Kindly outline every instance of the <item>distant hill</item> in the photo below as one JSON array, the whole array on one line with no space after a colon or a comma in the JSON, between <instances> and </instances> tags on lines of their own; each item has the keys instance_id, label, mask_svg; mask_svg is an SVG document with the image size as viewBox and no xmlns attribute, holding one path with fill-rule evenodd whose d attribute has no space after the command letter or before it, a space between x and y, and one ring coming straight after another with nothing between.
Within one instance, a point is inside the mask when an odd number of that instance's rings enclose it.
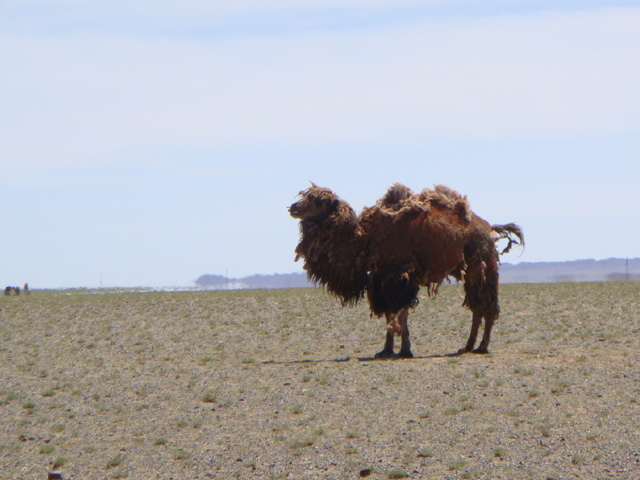
<instances>
[{"instance_id":1,"label":"distant hill","mask_svg":"<svg viewBox=\"0 0 640 480\"><path fill-rule=\"evenodd\" d=\"M617 281L640 281L640 258L626 259L611 258L604 260L582 260L563 262L538 262L532 263L526 262L515 264L503 263L500 268L500 283L547 283L570 282ZM267 289L312 287L314 285L308 281L305 273L290 273L291 274L256 275L240 278L228 278L224 276L207 274L199 277L195 282L198 287L206 289Z\"/></svg>"},{"instance_id":2,"label":"distant hill","mask_svg":"<svg viewBox=\"0 0 640 480\"><path fill-rule=\"evenodd\" d=\"M640 258L628 259L611 258L604 260L582 260L563 262L543 262L529 263L525 262L515 265L503 263L500 269L500 282L505 283L539 283L572 282L613 281L629 280L640 281Z\"/></svg>"}]
</instances>

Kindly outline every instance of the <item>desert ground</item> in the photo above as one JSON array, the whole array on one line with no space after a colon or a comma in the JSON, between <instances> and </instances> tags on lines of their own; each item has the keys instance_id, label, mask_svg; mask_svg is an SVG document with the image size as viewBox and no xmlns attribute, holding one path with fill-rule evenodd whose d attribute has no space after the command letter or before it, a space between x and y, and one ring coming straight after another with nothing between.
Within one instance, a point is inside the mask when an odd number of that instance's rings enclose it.
<instances>
[{"instance_id":1,"label":"desert ground","mask_svg":"<svg viewBox=\"0 0 640 480\"><path fill-rule=\"evenodd\" d=\"M349 309L320 289L255 291L145 292L95 290L35 291L29 296L0 298L0 479L45 479L54 471L66 479L357 479L420 478L431 479L640 479L640 282L501 285L501 316L495 327L489 354L452 356L468 338L471 314L461 307L463 293L460 285L443 285L435 300L424 296L409 318L415 359L376 360L372 356L383 347L384 319L370 318L366 302Z\"/></svg>"}]
</instances>

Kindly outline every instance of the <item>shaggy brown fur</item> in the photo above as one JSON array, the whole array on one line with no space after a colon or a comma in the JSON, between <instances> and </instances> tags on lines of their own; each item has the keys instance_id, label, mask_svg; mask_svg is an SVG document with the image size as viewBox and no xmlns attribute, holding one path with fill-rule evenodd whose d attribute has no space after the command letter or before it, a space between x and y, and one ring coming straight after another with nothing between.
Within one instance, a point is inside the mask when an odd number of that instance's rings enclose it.
<instances>
[{"instance_id":1,"label":"shaggy brown fur","mask_svg":"<svg viewBox=\"0 0 640 480\"><path fill-rule=\"evenodd\" d=\"M491 225L473 213L466 198L448 187L440 185L417 194L401 184L394 184L374 207L365 208L358 217L351 207L330 190L313 185L300 193L301 199L289 207L290 216L300 220L301 239L296 249L296 260L303 257L309 278L340 298L343 304L353 304L367 296L372 313L378 316L385 315L387 322L387 334L384 348L377 356L392 356L395 334L402 336L400 356L412 357L407 321L409 309L418 304L417 294L421 286L425 286L429 295L435 295L442 282L450 276L464 283L465 295L464 304L473 312L471 333L465 346L459 352L487 353L492 326L499 314L498 295L498 270L499 258L495 243L502 238L509 242L503 254L515 244L525 245L522 230L515 224ZM473 350L483 317L485 321L484 335L478 348Z\"/></svg>"}]
</instances>

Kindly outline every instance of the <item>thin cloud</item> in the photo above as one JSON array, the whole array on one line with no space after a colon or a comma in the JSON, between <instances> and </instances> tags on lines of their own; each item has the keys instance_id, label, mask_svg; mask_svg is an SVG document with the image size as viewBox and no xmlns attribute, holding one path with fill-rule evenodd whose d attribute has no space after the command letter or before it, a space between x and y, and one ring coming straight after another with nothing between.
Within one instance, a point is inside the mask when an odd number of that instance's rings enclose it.
<instances>
[{"instance_id":1,"label":"thin cloud","mask_svg":"<svg viewBox=\"0 0 640 480\"><path fill-rule=\"evenodd\" d=\"M590 134L594 132L635 133L640 125L640 61L636 52L640 42L640 9L513 16L451 22L424 21L404 28L312 35L293 41L286 38L245 38L220 42L128 38L83 34L49 40L4 34L0 56L9 67L0 86L3 110L0 119L3 128L4 166L57 164L68 165L109 162L164 145L191 145L211 149L242 145L334 142L410 141L420 138L489 138L501 135L522 138Z\"/></svg>"},{"instance_id":2,"label":"thin cloud","mask_svg":"<svg viewBox=\"0 0 640 480\"><path fill-rule=\"evenodd\" d=\"M348 31L406 24L414 21L488 17L509 14L529 14L545 11L584 11L614 7L637 7L636 3L630 0L613 2L604 0L551 2L545 0L523 1L478 2L474 0L397 0L307 0L303 1L289 0L242 0L230 2L209 2L201 0L189 0L181 2L149 0L133 2L120 0L86 2L77 0L57 1L24 0L6 4L1 7L0 25L4 31L18 32L26 31L38 36L65 35L84 32L122 34L137 36L224 38L261 35L278 36L315 34L320 31Z\"/></svg>"}]
</instances>

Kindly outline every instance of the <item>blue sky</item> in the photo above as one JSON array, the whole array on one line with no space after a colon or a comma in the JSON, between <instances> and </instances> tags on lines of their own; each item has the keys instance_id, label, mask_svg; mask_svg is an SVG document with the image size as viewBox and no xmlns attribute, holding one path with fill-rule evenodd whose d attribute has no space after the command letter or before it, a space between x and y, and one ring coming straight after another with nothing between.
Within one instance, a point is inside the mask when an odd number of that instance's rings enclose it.
<instances>
[{"instance_id":1,"label":"blue sky","mask_svg":"<svg viewBox=\"0 0 640 480\"><path fill-rule=\"evenodd\" d=\"M393 182L403 182L415 190L443 183L467 195L475 212L492 223L518 222L524 227L528 249L502 258L510 263L640 256L640 54L640 7L637 2L583 1L409 1L397 0L181 2L151 1L25 1L0 3L0 175L1 229L0 283L17 285L28 281L33 288L90 287L105 286L188 286L204 272L233 276L303 271L292 254L298 239L297 225L285 210L310 180L333 189L357 210L374 203Z\"/></svg>"}]
</instances>

